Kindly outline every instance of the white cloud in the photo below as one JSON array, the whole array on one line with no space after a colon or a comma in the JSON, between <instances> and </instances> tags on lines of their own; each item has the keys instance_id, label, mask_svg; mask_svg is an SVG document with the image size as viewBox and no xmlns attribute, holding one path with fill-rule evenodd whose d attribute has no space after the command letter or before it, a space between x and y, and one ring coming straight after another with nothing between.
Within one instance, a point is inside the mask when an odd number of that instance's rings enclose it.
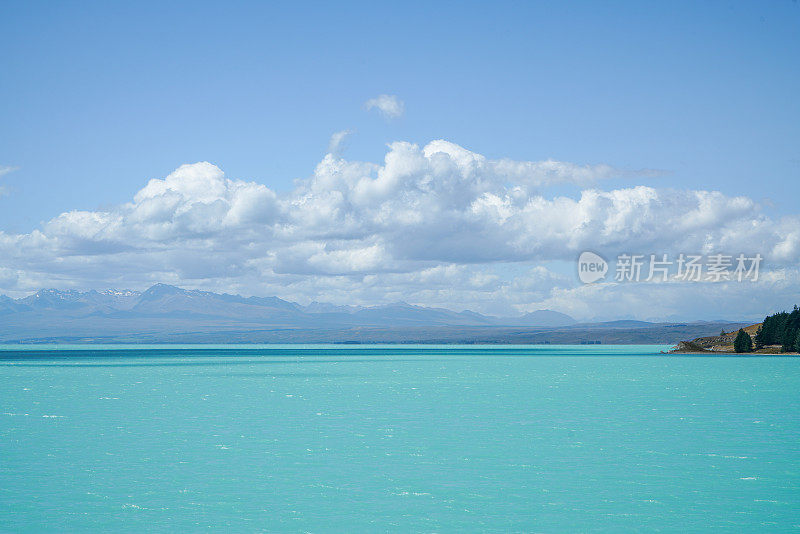
<instances>
[{"instance_id":1,"label":"white cloud","mask_svg":"<svg viewBox=\"0 0 800 534\"><path fill-rule=\"evenodd\" d=\"M4 166L0 165L0 177L1 177L12 172L19 169L17 168L19 167L8 166Z\"/></svg>"},{"instance_id":2,"label":"white cloud","mask_svg":"<svg viewBox=\"0 0 800 534\"><path fill-rule=\"evenodd\" d=\"M335 156L340 156L346 147L348 138L354 133L350 130L342 130L333 134L328 142L328 154L332 154Z\"/></svg>"},{"instance_id":3,"label":"white cloud","mask_svg":"<svg viewBox=\"0 0 800 534\"><path fill-rule=\"evenodd\" d=\"M795 269L777 269L763 274L758 282L743 282L699 283L691 282L669 283L607 283L555 288L547 297L536 303L537 307L557 309L582 320L631 319L659 321L719 320L747 320L758 322L769 312L791 309L797 301L797 288L800 283L800 273Z\"/></svg>"},{"instance_id":4,"label":"white cloud","mask_svg":"<svg viewBox=\"0 0 800 534\"><path fill-rule=\"evenodd\" d=\"M394 95L382 94L374 98L367 100L364 104L365 109L368 110L376 109L385 117L390 119L401 117L404 113L404 102Z\"/></svg>"},{"instance_id":5,"label":"white cloud","mask_svg":"<svg viewBox=\"0 0 800 534\"><path fill-rule=\"evenodd\" d=\"M794 281L800 252L800 218L793 216L773 220L751 199L711 191L671 190L641 185L609 190L599 188L600 180L621 175L609 165L582 165L553 161L534 162L493 160L441 139L423 147L405 142L391 143L382 163L345 160L333 150L318 164L312 176L286 192L276 192L257 182L230 179L215 165L205 162L181 166L165 178L150 180L129 202L108 210L64 212L29 233L0 233L0 291L13 294L43 287L141 287L160 281L204 289L277 296L305 302L314 300L368 305L396 300L505 314L549 307L588 319L618 308L647 315L656 297L670 313L689 312L699 293L724 300L753 288L702 285L703 290L675 285L579 286L569 267L581 251L591 249L612 258L621 252L656 253L698 252L763 253L766 267ZM585 187L576 195L548 196L548 186L567 183ZM777 298L779 292L770 289L763 294Z\"/></svg>"},{"instance_id":6,"label":"white cloud","mask_svg":"<svg viewBox=\"0 0 800 534\"><path fill-rule=\"evenodd\" d=\"M347 139L353 132L349 130L343 130L334 133L331 137L329 143L327 152L336 156L340 155L343 149Z\"/></svg>"},{"instance_id":7,"label":"white cloud","mask_svg":"<svg viewBox=\"0 0 800 534\"><path fill-rule=\"evenodd\" d=\"M18 170L18 167L8 166L4 166L0 165L0 177L1 177L14 171ZM8 195L9 191L8 187L4 185L0 185L0 197Z\"/></svg>"}]
</instances>

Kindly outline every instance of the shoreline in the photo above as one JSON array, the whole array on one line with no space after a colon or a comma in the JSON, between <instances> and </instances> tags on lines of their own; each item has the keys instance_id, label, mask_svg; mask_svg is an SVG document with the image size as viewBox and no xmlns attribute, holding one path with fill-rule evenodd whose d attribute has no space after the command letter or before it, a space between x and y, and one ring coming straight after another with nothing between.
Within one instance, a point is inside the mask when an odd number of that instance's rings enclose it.
<instances>
[{"instance_id":1,"label":"shoreline","mask_svg":"<svg viewBox=\"0 0 800 534\"><path fill-rule=\"evenodd\" d=\"M749 357L757 356L762 357L800 356L800 353L796 352L777 353L773 352L766 353L764 352L747 352L739 353L731 351L669 351L667 352L663 352L664 355L709 355L732 356L751 356Z\"/></svg>"}]
</instances>

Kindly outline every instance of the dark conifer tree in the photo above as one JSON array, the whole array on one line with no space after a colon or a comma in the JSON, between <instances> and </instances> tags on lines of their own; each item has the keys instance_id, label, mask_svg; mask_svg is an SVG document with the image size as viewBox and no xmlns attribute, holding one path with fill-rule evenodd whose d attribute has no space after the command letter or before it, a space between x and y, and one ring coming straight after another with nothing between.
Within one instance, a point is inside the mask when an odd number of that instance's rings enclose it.
<instances>
[{"instance_id":1,"label":"dark conifer tree","mask_svg":"<svg viewBox=\"0 0 800 534\"><path fill-rule=\"evenodd\" d=\"M763 339L762 327L759 327L754 338L754 346L756 350L763 348L764 344Z\"/></svg>"},{"instance_id":2,"label":"dark conifer tree","mask_svg":"<svg viewBox=\"0 0 800 534\"><path fill-rule=\"evenodd\" d=\"M782 348L784 352L792 352L795 348L795 344L798 334L800 331L800 310L795 306L793 311L789 314L787 316L784 326L782 336Z\"/></svg>"},{"instance_id":3,"label":"dark conifer tree","mask_svg":"<svg viewBox=\"0 0 800 534\"><path fill-rule=\"evenodd\" d=\"M740 328L734 341L734 349L736 353L741 353L752 352L753 348L753 344L752 339L749 334Z\"/></svg>"}]
</instances>

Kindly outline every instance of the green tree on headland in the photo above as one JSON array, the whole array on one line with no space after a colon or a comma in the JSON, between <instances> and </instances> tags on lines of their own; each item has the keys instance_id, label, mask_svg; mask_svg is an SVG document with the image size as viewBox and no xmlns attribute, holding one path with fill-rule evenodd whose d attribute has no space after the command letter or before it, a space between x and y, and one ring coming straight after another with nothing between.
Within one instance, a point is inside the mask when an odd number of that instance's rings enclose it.
<instances>
[{"instance_id":1,"label":"green tree on headland","mask_svg":"<svg viewBox=\"0 0 800 534\"><path fill-rule=\"evenodd\" d=\"M795 306L793 311L788 316L785 323L782 339L782 350L785 352L790 352L794 351L797 337L800 330L800 310Z\"/></svg>"},{"instance_id":2,"label":"green tree on headland","mask_svg":"<svg viewBox=\"0 0 800 534\"><path fill-rule=\"evenodd\" d=\"M797 339L800 334L800 310L796 305L792 312L782 312L774 314L765 318L755 337L755 347L759 349L769 345L780 345L783 352L791 352L797 350Z\"/></svg>"},{"instance_id":3,"label":"green tree on headland","mask_svg":"<svg viewBox=\"0 0 800 534\"><path fill-rule=\"evenodd\" d=\"M757 336L756 344L762 346L783 344L783 334L785 326L789 316L788 312L781 312L765 318L762 324L761 329Z\"/></svg>"},{"instance_id":4,"label":"green tree on headland","mask_svg":"<svg viewBox=\"0 0 800 534\"><path fill-rule=\"evenodd\" d=\"M798 331L795 342L794 351L800 353L800 331Z\"/></svg>"},{"instance_id":5,"label":"green tree on headland","mask_svg":"<svg viewBox=\"0 0 800 534\"><path fill-rule=\"evenodd\" d=\"M736 353L752 352L753 348L753 342L751 336L746 332L740 328L734 341L734 349Z\"/></svg>"},{"instance_id":6,"label":"green tree on headland","mask_svg":"<svg viewBox=\"0 0 800 534\"><path fill-rule=\"evenodd\" d=\"M759 327L754 338L754 348L757 350L762 349L764 345L763 343L762 328L763 327Z\"/></svg>"}]
</instances>

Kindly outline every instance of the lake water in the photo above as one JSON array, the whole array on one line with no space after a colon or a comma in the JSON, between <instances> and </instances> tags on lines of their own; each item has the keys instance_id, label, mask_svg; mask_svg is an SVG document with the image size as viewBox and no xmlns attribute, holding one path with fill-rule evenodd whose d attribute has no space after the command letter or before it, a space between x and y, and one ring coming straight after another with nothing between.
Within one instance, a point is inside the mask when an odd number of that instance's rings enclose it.
<instances>
[{"instance_id":1,"label":"lake water","mask_svg":"<svg viewBox=\"0 0 800 534\"><path fill-rule=\"evenodd\" d=\"M714 528L735 532L798 530L800 522L800 359L789 357L725 357L663 356L655 346L510 346L433 346L115 347L23 347L0 347L0 531L77 532L203 531L252 532L535 532L659 530L674 533Z\"/></svg>"}]
</instances>

